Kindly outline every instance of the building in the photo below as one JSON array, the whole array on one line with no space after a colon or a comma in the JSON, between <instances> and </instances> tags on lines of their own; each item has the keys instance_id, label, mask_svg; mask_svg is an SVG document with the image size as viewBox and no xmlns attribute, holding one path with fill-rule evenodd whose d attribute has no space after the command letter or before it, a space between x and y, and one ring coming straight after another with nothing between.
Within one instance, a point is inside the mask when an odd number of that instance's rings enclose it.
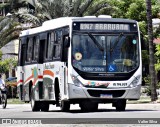
<instances>
[{"instance_id":1,"label":"building","mask_svg":"<svg viewBox=\"0 0 160 127\"><path fill-rule=\"evenodd\" d=\"M2 60L3 60L7 59L12 58L17 60L18 58L18 49L19 41L18 40L14 40L4 46L0 49L1 50L3 55L2 56Z\"/></svg>"}]
</instances>

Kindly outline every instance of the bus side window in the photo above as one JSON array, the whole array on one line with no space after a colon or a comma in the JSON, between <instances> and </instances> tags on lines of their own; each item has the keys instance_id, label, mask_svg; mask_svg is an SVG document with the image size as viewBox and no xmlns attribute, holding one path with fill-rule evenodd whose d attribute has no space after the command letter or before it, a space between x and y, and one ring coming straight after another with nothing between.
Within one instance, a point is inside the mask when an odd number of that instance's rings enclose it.
<instances>
[{"instance_id":1,"label":"bus side window","mask_svg":"<svg viewBox=\"0 0 160 127\"><path fill-rule=\"evenodd\" d=\"M45 44L44 51L45 49L44 54L44 59L47 60L48 60L48 56L49 44L50 39L49 38L49 33L44 36L47 36L46 40L45 38L44 41Z\"/></svg>"},{"instance_id":2,"label":"bus side window","mask_svg":"<svg viewBox=\"0 0 160 127\"><path fill-rule=\"evenodd\" d=\"M26 44L24 43L25 39L21 39L19 45L19 52L18 61L18 65L23 66L25 63L26 49Z\"/></svg>"},{"instance_id":3,"label":"bus side window","mask_svg":"<svg viewBox=\"0 0 160 127\"><path fill-rule=\"evenodd\" d=\"M27 56L28 58L28 48L29 38L27 38L26 41L26 50L25 59L25 63L29 62L28 61Z\"/></svg>"},{"instance_id":4,"label":"bus side window","mask_svg":"<svg viewBox=\"0 0 160 127\"><path fill-rule=\"evenodd\" d=\"M54 32L51 32L48 36L48 40L47 38L48 42L48 59L51 60L52 60L53 51L54 41Z\"/></svg>"},{"instance_id":5,"label":"bus side window","mask_svg":"<svg viewBox=\"0 0 160 127\"><path fill-rule=\"evenodd\" d=\"M32 54L33 48L33 39L31 38L30 37L27 41L27 55L26 62L29 62L29 64L32 60L32 56L33 52Z\"/></svg>"},{"instance_id":6,"label":"bus side window","mask_svg":"<svg viewBox=\"0 0 160 127\"><path fill-rule=\"evenodd\" d=\"M34 37L33 40L33 46L34 44L33 48L34 46L33 53L33 61L34 61L38 62L38 58L39 46L39 37L37 36L38 37Z\"/></svg>"},{"instance_id":7,"label":"bus side window","mask_svg":"<svg viewBox=\"0 0 160 127\"><path fill-rule=\"evenodd\" d=\"M38 59L38 63L43 63L44 61L44 59L45 55L44 57L45 50L44 49L46 40L45 39L41 39L43 40L40 40L39 44L39 48Z\"/></svg>"},{"instance_id":8,"label":"bus side window","mask_svg":"<svg viewBox=\"0 0 160 127\"><path fill-rule=\"evenodd\" d=\"M60 59L61 51L61 46L62 42L61 44L62 40L62 30L57 30L55 33L55 39L54 44L53 57L55 59Z\"/></svg>"},{"instance_id":9,"label":"bus side window","mask_svg":"<svg viewBox=\"0 0 160 127\"><path fill-rule=\"evenodd\" d=\"M54 33L52 32L50 33L48 33L47 36L47 41L45 51L45 59L50 60L52 60L53 51L54 37Z\"/></svg>"},{"instance_id":10,"label":"bus side window","mask_svg":"<svg viewBox=\"0 0 160 127\"><path fill-rule=\"evenodd\" d=\"M65 27L67 28L63 28L63 35L65 35L69 34L69 27Z\"/></svg>"},{"instance_id":11,"label":"bus side window","mask_svg":"<svg viewBox=\"0 0 160 127\"><path fill-rule=\"evenodd\" d=\"M18 65L21 66L22 66L22 40L20 38L19 43L19 48L18 61Z\"/></svg>"}]
</instances>

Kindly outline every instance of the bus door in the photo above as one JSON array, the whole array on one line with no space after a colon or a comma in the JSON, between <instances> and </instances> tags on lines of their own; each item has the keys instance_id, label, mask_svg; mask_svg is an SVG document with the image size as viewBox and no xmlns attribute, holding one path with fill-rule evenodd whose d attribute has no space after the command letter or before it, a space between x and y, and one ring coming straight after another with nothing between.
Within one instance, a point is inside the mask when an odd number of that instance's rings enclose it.
<instances>
[{"instance_id":1,"label":"bus door","mask_svg":"<svg viewBox=\"0 0 160 127\"><path fill-rule=\"evenodd\" d=\"M38 92L39 99L43 99L44 98L44 94L43 93L44 90L43 85L44 87L43 80L43 73L44 69L43 65L44 59L44 51L45 43L45 39L40 39L38 56L38 63L40 64L37 65L39 78L39 82L38 86L39 94Z\"/></svg>"},{"instance_id":2,"label":"bus door","mask_svg":"<svg viewBox=\"0 0 160 127\"><path fill-rule=\"evenodd\" d=\"M64 63L62 61L60 68L60 85L61 83L60 88L61 86L60 90L62 98L62 99L66 99L64 98L68 99L66 98L67 92L67 84L66 86L67 80L67 69Z\"/></svg>"},{"instance_id":3,"label":"bus door","mask_svg":"<svg viewBox=\"0 0 160 127\"><path fill-rule=\"evenodd\" d=\"M60 76L62 87L61 91L62 93L62 99L67 99L68 91L67 93L68 87L67 83L68 84L67 78L68 80L68 66L67 68L68 62L68 51L69 45L70 41L69 43L70 40L68 34L66 34L65 36L64 34L62 41L63 39L62 43L63 41L62 46L62 52L61 59L62 63L61 61L60 72Z\"/></svg>"}]
</instances>

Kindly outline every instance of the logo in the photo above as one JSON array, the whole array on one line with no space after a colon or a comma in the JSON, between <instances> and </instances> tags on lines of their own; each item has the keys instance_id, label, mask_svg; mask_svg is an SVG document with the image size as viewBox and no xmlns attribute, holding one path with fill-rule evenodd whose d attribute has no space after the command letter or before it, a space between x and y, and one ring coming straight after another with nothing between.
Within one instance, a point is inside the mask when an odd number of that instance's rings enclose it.
<instances>
[{"instance_id":1,"label":"logo","mask_svg":"<svg viewBox=\"0 0 160 127\"><path fill-rule=\"evenodd\" d=\"M111 63L108 67L108 71L111 72L115 72L116 70L116 65L112 64Z\"/></svg>"},{"instance_id":2,"label":"logo","mask_svg":"<svg viewBox=\"0 0 160 127\"><path fill-rule=\"evenodd\" d=\"M78 61L82 59L82 54L78 52L76 53L75 54L75 59Z\"/></svg>"},{"instance_id":3,"label":"logo","mask_svg":"<svg viewBox=\"0 0 160 127\"><path fill-rule=\"evenodd\" d=\"M12 124L11 119L2 119L2 124Z\"/></svg>"},{"instance_id":4,"label":"logo","mask_svg":"<svg viewBox=\"0 0 160 127\"><path fill-rule=\"evenodd\" d=\"M5 125L14 124L42 124L41 120L33 119L27 119L29 120L25 119L2 119L2 124L7 124Z\"/></svg>"}]
</instances>

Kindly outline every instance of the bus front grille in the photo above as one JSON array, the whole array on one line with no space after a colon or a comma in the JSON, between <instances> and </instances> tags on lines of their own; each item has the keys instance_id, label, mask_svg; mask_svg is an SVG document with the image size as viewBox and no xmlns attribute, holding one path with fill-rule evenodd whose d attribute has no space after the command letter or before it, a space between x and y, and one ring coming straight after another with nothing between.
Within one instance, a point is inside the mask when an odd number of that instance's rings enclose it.
<instances>
[{"instance_id":1,"label":"bus front grille","mask_svg":"<svg viewBox=\"0 0 160 127\"><path fill-rule=\"evenodd\" d=\"M101 95L112 95L112 97L119 97L123 96L123 95L125 92L125 90L111 90L107 91L103 90L87 90L90 96L95 97L101 97Z\"/></svg>"}]
</instances>

